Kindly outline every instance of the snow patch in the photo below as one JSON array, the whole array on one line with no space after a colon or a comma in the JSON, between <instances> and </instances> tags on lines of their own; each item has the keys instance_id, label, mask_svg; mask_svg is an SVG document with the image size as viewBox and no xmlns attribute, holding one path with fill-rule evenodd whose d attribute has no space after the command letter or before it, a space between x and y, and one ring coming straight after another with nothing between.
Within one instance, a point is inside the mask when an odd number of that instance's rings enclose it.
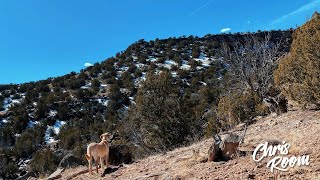
<instances>
[{"instance_id":1,"label":"snow patch","mask_svg":"<svg viewBox=\"0 0 320 180\"><path fill-rule=\"evenodd\" d=\"M54 143L52 142L57 142L57 140L55 140L51 133L53 132L56 135L58 135L62 126L66 124L66 122L64 121L56 120L55 124L52 126L48 126L46 131L45 134L45 140L47 144Z\"/></svg>"},{"instance_id":2,"label":"snow patch","mask_svg":"<svg viewBox=\"0 0 320 180\"><path fill-rule=\"evenodd\" d=\"M157 61L157 58L152 57L149 57L149 58L145 60L150 61L152 62Z\"/></svg>"},{"instance_id":3,"label":"snow patch","mask_svg":"<svg viewBox=\"0 0 320 180\"><path fill-rule=\"evenodd\" d=\"M177 77L177 72L172 71L171 73L172 77Z\"/></svg>"},{"instance_id":4,"label":"snow patch","mask_svg":"<svg viewBox=\"0 0 320 180\"><path fill-rule=\"evenodd\" d=\"M51 117L52 117L56 116L57 112L56 110L50 110L49 115Z\"/></svg>"},{"instance_id":5,"label":"snow patch","mask_svg":"<svg viewBox=\"0 0 320 180\"><path fill-rule=\"evenodd\" d=\"M4 99L3 104L4 112L8 111L9 109L10 108L14 106L16 104L20 104L22 100L22 98L18 99L13 99L10 97Z\"/></svg>"},{"instance_id":6,"label":"snow patch","mask_svg":"<svg viewBox=\"0 0 320 180\"><path fill-rule=\"evenodd\" d=\"M179 68L185 70L190 70L191 66L187 64L181 64L183 65Z\"/></svg>"},{"instance_id":7,"label":"snow patch","mask_svg":"<svg viewBox=\"0 0 320 180\"><path fill-rule=\"evenodd\" d=\"M97 99L98 102L103 105L107 107L108 103L109 100L105 99L99 99L101 98Z\"/></svg>"},{"instance_id":8,"label":"snow patch","mask_svg":"<svg viewBox=\"0 0 320 180\"><path fill-rule=\"evenodd\" d=\"M160 67L164 67L168 69L169 69L173 68L171 67L178 64L172 60L165 60L165 62L163 63L158 63L157 65Z\"/></svg>"},{"instance_id":9,"label":"snow patch","mask_svg":"<svg viewBox=\"0 0 320 180\"><path fill-rule=\"evenodd\" d=\"M1 123L8 123L8 120L7 119L3 119L2 118Z\"/></svg>"},{"instance_id":10,"label":"snow patch","mask_svg":"<svg viewBox=\"0 0 320 180\"><path fill-rule=\"evenodd\" d=\"M38 121L30 120L29 121L27 127L30 128L34 128L35 125L40 123Z\"/></svg>"}]
</instances>

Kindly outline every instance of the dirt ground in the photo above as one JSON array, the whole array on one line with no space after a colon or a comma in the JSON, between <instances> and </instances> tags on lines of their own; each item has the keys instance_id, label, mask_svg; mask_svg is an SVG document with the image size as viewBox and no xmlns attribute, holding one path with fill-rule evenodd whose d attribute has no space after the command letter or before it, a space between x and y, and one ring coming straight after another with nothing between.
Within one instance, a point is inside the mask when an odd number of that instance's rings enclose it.
<instances>
[{"instance_id":1,"label":"dirt ground","mask_svg":"<svg viewBox=\"0 0 320 180\"><path fill-rule=\"evenodd\" d=\"M295 156L310 155L309 166L304 166L289 168L287 172L277 170L272 172L266 167L268 160L264 160L259 162L255 162L250 154L236 159L225 162L203 162L207 157L207 152L213 140L211 139L206 139L190 146L176 149L165 154L151 156L145 159L139 160L134 163L129 165L125 165L114 172L107 174L101 178L102 171L100 170L99 174L94 173L93 176L86 172L87 167L82 166L75 168L63 170L60 179L73 179L77 180L96 179L124 179L128 180L153 179L151 180L163 179L167 180L176 179L186 180L193 179L320 179L320 111L292 111L279 116L271 115L264 117L257 118L256 122L248 127L244 141L240 148L242 150L253 151L257 145L266 142L285 141L291 144L287 157ZM243 131L232 130L240 135Z\"/></svg>"}]
</instances>

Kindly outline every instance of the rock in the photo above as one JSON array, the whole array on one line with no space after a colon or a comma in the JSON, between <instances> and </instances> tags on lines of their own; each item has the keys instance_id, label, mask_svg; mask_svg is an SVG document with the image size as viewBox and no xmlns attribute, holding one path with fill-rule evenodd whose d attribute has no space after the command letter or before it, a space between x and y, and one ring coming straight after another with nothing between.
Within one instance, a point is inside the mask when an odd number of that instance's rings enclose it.
<instances>
[{"instance_id":1,"label":"rock","mask_svg":"<svg viewBox=\"0 0 320 180\"><path fill-rule=\"evenodd\" d=\"M71 153L68 153L68 154L64 156L62 160L60 161L59 166L59 167L66 168L78 166L82 164L82 160L80 158L76 157Z\"/></svg>"},{"instance_id":2,"label":"rock","mask_svg":"<svg viewBox=\"0 0 320 180\"><path fill-rule=\"evenodd\" d=\"M248 174L248 179L255 179L255 174Z\"/></svg>"},{"instance_id":3,"label":"rock","mask_svg":"<svg viewBox=\"0 0 320 180\"><path fill-rule=\"evenodd\" d=\"M54 172L46 179L51 180L57 179L62 177L61 173L63 172L64 168L59 168Z\"/></svg>"},{"instance_id":4,"label":"rock","mask_svg":"<svg viewBox=\"0 0 320 180\"><path fill-rule=\"evenodd\" d=\"M26 180L36 180L38 179L34 177L30 177Z\"/></svg>"},{"instance_id":5,"label":"rock","mask_svg":"<svg viewBox=\"0 0 320 180\"><path fill-rule=\"evenodd\" d=\"M232 131L234 132L235 131L241 131L246 127L246 123L242 123L238 124Z\"/></svg>"},{"instance_id":6,"label":"rock","mask_svg":"<svg viewBox=\"0 0 320 180\"><path fill-rule=\"evenodd\" d=\"M229 133L227 134L222 137L221 138L223 142L231 142L236 143L240 142L241 138L240 136L234 133Z\"/></svg>"},{"instance_id":7,"label":"rock","mask_svg":"<svg viewBox=\"0 0 320 180\"><path fill-rule=\"evenodd\" d=\"M33 177L36 177L36 174L33 172L26 172L22 177L21 175L18 179L17 177L17 180L25 180L29 179Z\"/></svg>"},{"instance_id":8,"label":"rock","mask_svg":"<svg viewBox=\"0 0 320 180\"><path fill-rule=\"evenodd\" d=\"M113 145L110 147L109 158L109 163L114 165L118 165L123 163L126 164L132 163L132 155L130 149L128 145Z\"/></svg>"},{"instance_id":9,"label":"rock","mask_svg":"<svg viewBox=\"0 0 320 180\"><path fill-rule=\"evenodd\" d=\"M24 176L27 172L24 170L23 169L20 173L20 176Z\"/></svg>"},{"instance_id":10,"label":"rock","mask_svg":"<svg viewBox=\"0 0 320 180\"><path fill-rule=\"evenodd\" d=\"M302 109L301 105L297 102L292 100L288 100L288 111L294 111L301 110Z\"/></svg>"},{"instance_id":11,"label":"rock","mask_svg":"<svg viewBox=\"0 0 320 180\"><path fill-rule=\"evenodd\" d=\"M305 109L310 110L319 110L320 109L318 105L317 104L313 104L309 103L311 104L307 104L305 108Z\"/></svg>"}]
</instances>

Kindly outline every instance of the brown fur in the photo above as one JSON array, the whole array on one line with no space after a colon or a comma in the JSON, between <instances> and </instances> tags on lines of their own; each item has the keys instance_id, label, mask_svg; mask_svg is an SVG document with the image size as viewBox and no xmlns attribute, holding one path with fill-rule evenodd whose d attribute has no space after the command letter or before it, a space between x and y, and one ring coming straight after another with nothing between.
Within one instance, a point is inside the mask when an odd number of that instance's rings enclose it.
<instances>
[{"instance_id":1,"label":"brown fur","mask_svg":"<svg viewBox=\"0 0 320 180\"><path fill-rule=\"evenodd\" d=\"M89 163L89 171L91 175L92 173L92 162L94 159L96 166L96 171L98 174L98 162L100 159L100 163L103 170L104 169L104 165L103 161L105 161L106 165L106 169L108 167L109 149L110 146L108 142L111 136L109 133L105 133L100 136L101 142L97 143L90 143L87 148L87 153L85 156Z\"/></svg>"},{"instance_id":2,"label":"brown fur","mask_svg":"<svg viewBox=\"0 0 320 180\"><path fill-rule=\"evenodd\" d=\"M214 144L213 143L210 147L209 151L208 152L209 158L208 156L208 161L216 161L217 159L218 150L219 152L220 150L218 146L219 145Z\"/></svg>"},{"instance_id":3,"label":"brown fur","mask_svg":"<svg viewBox=\"0 0 320 180\"><path fill-rule=\"evenodd\" d=\"M238 136L233 135L229 135L227 139L225 139L222 141L220 136L217 133L214 137L214 143L211 145L209 150L208 151L208 161L214 161L226 159L230 159L235 158L239 156L238 148L240 143L241 143L242 139L238 140Z\"/></svg>"},{"instance_id":4,"label":"brown fur","mask_svg":"<svg viewBox=\"0 0 320 180\"><path fill-rule=\"evenodd\" d=\"M224 144L222 150L223 155L228 157L233 158L238 157L238 152L239 142L224 142Z\"/></svg>"}]
</instances>

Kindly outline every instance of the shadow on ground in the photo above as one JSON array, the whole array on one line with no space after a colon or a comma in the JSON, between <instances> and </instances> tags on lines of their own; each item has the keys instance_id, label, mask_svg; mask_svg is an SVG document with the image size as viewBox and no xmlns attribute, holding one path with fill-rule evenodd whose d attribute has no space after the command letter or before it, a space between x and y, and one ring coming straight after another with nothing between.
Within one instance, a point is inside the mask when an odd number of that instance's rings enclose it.
<instances>
[{"instance_id":1,"label":"shadow on ground","mask_svg":"<svg viewBox=\"0 0 320 180\"><path fill-rule=\"evenodd\" d=\"M114 167L109 167L105 169L105 170L101 176L102 177L103 177L108 174L112 173L118 170L119 168L119 166L112 166Z\"/></svg>"}]
</instances>

